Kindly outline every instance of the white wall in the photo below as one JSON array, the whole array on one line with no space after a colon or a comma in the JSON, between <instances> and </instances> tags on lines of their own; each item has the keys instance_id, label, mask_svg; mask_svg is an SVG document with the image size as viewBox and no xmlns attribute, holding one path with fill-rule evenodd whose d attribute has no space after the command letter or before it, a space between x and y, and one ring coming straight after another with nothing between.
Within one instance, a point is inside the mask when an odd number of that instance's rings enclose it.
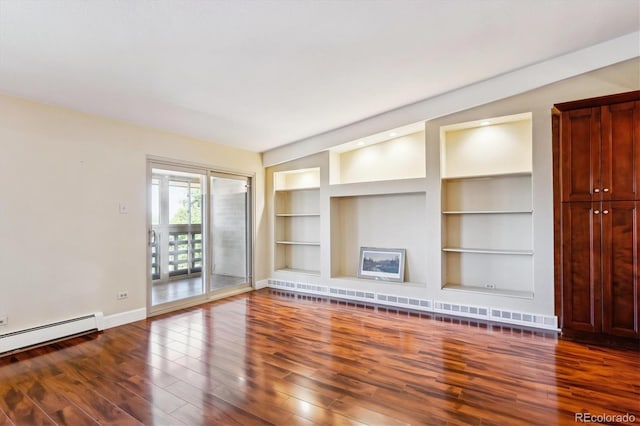
<instances>
[{"instance_id":1,"label":"white wall","mask_svg":"<svg viewBox=\"0 0 640 426\"><path fill-rule=\"evenodd\" d=\"M8 314L9 325L0 329L0 334L100 310L108 315L146 307L146 161L148 155L256 174L256 281L266 277L266 229L263 218L264 202L264 176L260 154L249 152L40 104L0 95L0 314ZM129 291L129 299L116 301L116 291ZM118 214L119 203L127 204L129 214Z\"/></svg>"}]
</instances>

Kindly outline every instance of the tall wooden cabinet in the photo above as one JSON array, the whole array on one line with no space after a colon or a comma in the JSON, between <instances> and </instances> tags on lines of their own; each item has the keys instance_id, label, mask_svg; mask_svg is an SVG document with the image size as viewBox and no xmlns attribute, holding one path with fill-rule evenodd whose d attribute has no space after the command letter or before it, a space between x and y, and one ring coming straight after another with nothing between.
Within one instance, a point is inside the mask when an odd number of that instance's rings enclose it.
<instances>
[{"instance_id":1,"label":"tall wooden cabinet","mask_svg":"<svg viewBox=\"0 0 640 426\"><path fill-rule=\"evenodd\" d=\"M556 312L564 333L581 332L620 337L640 338L640 295L638 266L640 247L638 233L640 226L640 91L559 104L553 108L555 239L556 269Z\"/></svg>"}]
</instances>

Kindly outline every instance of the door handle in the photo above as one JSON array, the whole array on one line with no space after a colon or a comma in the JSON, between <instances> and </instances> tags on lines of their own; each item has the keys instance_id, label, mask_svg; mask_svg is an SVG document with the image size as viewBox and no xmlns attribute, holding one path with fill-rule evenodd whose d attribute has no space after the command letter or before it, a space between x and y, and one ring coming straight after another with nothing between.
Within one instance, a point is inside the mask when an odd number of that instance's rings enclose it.
<instances>
[{"instance_id":1,"label":"door handle","mask_svg":"<svg viewBox=\"0 0 640 426\"><path fill-rule=\"evenodd\" d=\"M151 246L155 244L156 242L156 234L155 230L149 230L148 237L148 245Z\"/></svg>"}]
</instances>

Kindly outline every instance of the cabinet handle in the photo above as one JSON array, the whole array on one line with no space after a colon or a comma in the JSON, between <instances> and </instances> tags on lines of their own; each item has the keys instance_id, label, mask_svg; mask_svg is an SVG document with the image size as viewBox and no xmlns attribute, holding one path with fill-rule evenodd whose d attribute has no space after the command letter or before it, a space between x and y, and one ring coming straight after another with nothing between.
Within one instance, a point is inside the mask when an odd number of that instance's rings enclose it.
<instances>
[{"instance_id":1,"label":"cabinet handle","mask_svg":"<svg viewBox=\"0 0 640 426\"><path fill-rule=\"evenodd\" d=\"M609 211L607 210L603 210L603 214L605 214L605 215L609 213Z\"/></svg>"},{"instance_id":2,"label":"cabinet handle","mask_svg":"<svg viewBox=\"0 0 640 426\"><path fill-rule=\"evenodd\" d=\"M604 188L603 191L604 192L606 193L610 191L609 190L608 188Z\"/></svg>"},{"instance_id":3,"label":"cabinet handle","mask_svg":"<svg viewBox=\"0 0 640 426\"><path fill-rule=\"evenodd\" d=\"M599 193L600 191L600 189L598 188L594 188L594 193Z\"/></svg>"},{"instance_id":4,"label":"cabinet handle","mask_svg":"<svg viewBox=\"0 0 640 426\"><path fill-rule=\"evenodd\" d=\"M595 210L594 213L596 215L597 215L601 212L599 210Z\"/></svg>"}]
</instances>

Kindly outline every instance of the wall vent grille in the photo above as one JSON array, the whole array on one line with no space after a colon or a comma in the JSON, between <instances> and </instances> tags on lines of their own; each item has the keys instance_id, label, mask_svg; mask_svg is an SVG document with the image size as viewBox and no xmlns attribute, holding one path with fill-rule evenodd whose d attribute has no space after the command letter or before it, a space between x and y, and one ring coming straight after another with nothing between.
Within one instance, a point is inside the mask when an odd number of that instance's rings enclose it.
<instances>
[{"instance_id":1,"label":"wall vent grille","mask_svg":"<svg viewBox=\"0 0 640 426\"><path fill-rule=\"evenodd\" d=\"M375 299L375 294L371 292L360 291L356 290L348 289L333 287L329 287L329 294L336 297L364 301L368 301L373 302Z\"/></svg>"},{"instance_id":2,"label":"wall vent grille","mask_svg":"<svg viewBox=\"0 0 640 426\"><path fill-rule=\"evenodd\" d=\"M491 320L540 328L553 329L557 329L557 318L553 316L548 316L537 314L532 314L506 310L491 308Z\"/></svg>"},{"instance_id":3,"label":"wall vent grille","mask_svg":"<svg viewBox=\"0 0 640 426\"><path fill-rule=\"evenodd\" d=\"M391 295L387 294L383 294L379 293L377 296L377 300L380 304L400 307L404 307L410 309L424 311L432 311L431 307L433 306L432 301L428 300Z\"/></svg>"},{"instance_id":4,"label":"wall vent grille","mask_svg":"<svg viewBox=\"0 0 640 426\"><path fill-rule=\"evenodd\" d=\"M447 314L467 317L481 319L489 319L488 316L489 308L470 305L459 304L447 302L434 301L434 311Z\"/></svg>"}]
</instances>

